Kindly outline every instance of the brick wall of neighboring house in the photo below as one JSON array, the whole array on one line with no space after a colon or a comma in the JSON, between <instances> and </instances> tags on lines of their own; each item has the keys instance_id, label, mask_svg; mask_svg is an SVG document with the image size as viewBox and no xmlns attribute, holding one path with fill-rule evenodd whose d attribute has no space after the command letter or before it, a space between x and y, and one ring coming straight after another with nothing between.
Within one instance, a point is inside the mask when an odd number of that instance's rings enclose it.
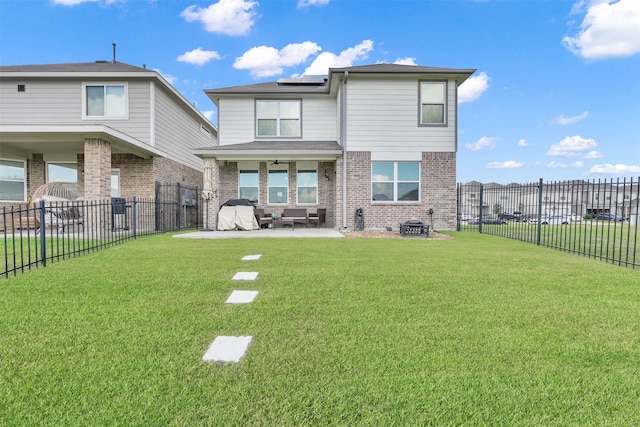
<instances>
[{"instance_id":1,"label":"brick wall of neighboring house","mask_svg":"<svg viewBox=\"0 0 640 427\"><path fill-rule=\"evenodd\" d=\"M153 158L153 165L154 169L153 178L154 180L162 183L178 183L183 186L193 188L198 188L198 192L202 190L203 176L203 170L197 170L166 158Z\"/></svg>"},{"instance_id":2,"label":"brick wall of neighboring house","mask_svg":"<svg viewBox=\"0 0 640 427\"><path fill-rule=\"evenodd\" d=\"M389 226L398 231L400 222L412 219L417 219L431 224L431 218L428 213L428 209L434 209L433 224L436 229L454 229L456 208L455 153L441 152L426 152L422 154L421 173L421 202L403 203L371 202L371 160L369 152L347 152L348 168L347 185L348 189L346 210L347 214L347 228L352 230L355 226L355 213L357 208L362 208L364 213L364 224L366 229L383 229ZM338 181L337 204L341 204L342 198L341 183ZM340 175L342 165L338 165L338 175ZM338 222L342 227L342 217L338 217ZM338 208L340 216L343 213Z\"/></svg>"}]
</instances>

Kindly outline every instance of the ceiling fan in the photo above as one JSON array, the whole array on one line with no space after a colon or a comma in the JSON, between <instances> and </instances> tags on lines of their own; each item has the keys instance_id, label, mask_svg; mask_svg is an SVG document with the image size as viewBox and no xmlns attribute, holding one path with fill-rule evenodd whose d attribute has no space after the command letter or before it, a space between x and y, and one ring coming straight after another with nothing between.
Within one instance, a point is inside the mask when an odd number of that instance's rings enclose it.
<instances>
[{"instance_id":1,"label":"ceiling fan","mask_svg":"<svg viewBox=\"0 0 640 427\"><path fill-rule=\"evenodd\" d=\"M282 161L274 160L271 164L272 165L287 164L291 163L287 161Z\"/></svg>"}]
</instances>

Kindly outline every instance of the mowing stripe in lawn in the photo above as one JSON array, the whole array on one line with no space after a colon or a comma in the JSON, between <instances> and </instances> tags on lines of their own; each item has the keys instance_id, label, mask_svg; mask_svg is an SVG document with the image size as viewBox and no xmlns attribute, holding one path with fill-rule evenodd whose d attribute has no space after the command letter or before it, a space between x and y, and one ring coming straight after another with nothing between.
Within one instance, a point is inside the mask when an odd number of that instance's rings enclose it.
<instances>
[{"instance_id":1,"label":"mowing stripe in lawn","mask_svg":"<svg viewBox=\"0 0 640 427\"><path fill-rule=\"evenodd\" d=\"M234 290L231 294L226 301L227 304L240 304L251 303L255 298L258 294L258 291L240 290Z\"/></svg>"},{"instance_id":2,"label":"mowing stripe in lawn","mask_svg":"<svg viewBox=\"0 0 640 427\"><path fill-rule=\"evenodd\" d=\"M232 280L239 281L255 281L258 275L258 272L238 272L233 276Z\"/></svg>"},{"instance_id":3,"label":"mowing stripe in lawn","mask_svg":"<svg viewBox=\"0 0 640 427\"><path fill-rule=\"evenodd\" d=\"M258 254L254 255L247 255L242 258L243 261L246 261L259 260L261 256L261 254Z\"/></svg>"},{"instance_id":4,"label":"mowing stripe in lawn","mask_svg":"<svg viewBox=\"0 0 640 427\"><path fill-rule=\"evenodd\" d=\"M239 362L242 357L246 352L249 345L252 340L252 336L217 336L203 357L203 361L212 362Z\"/></svg>"}]
</instances>

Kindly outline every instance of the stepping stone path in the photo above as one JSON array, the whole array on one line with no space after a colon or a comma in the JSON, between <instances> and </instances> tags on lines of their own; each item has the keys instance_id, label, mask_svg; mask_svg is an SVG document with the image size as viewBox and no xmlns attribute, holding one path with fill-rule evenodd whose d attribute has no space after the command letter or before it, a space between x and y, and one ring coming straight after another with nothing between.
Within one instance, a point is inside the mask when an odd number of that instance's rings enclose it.
<instances>
[{"instance_id":1,"label":"stepping stone path","mask_svg":"<svg viewBox=\"0 0 640 427\"><path fill-rule=\"evenodd\" d=\"M258 294L258 291L234 290L231 294L226 301L227 304L243 304L252 302Z\"/></svg>"},{"instance_id":2,"label":"stepping stone path","mask_svg":"<svg viewBox=\"0 0 640 427\"><path fill-rule=\"evenodd\" d=\"M239 362L246 352L248 347L252 340L253 336L217 336L203 356L203 361L210 362ZM258 291L238 290L234 290L225 302L228 304L244 304L253 302L259 292ZM232 280L237 281L256 281L259 272L238 272L233 276ZM260 259L261 254L256 255L248 255L242 258L243 261L252 261Z\"/></svg>"}]
</instances>

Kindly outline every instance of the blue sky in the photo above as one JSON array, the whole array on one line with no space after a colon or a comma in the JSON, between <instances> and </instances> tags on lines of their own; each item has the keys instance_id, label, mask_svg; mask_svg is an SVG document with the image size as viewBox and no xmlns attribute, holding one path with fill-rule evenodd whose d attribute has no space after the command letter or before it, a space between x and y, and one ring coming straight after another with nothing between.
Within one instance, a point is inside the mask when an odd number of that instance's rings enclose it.
<instances>
[{"instance_id":1,"label":"blue sky","mask_svg":"<svg viewBox=\"0 0 640 427\"><path fill-rule=\"evenodd\" d=\"M458 181L528 182L537 180L602 179L640 176L640 0L397 0L393 1L321 0L206 0L0 0L0 65L86 62L112 58L112 42L117 44L117 61L157 70L201 111L217 124L215 107L202 90L253 83L304 74L325 74L328 68L388 62L428 66L478 69L477 73L460 88L459 122Z\"/></svg>"}]
</instances>

